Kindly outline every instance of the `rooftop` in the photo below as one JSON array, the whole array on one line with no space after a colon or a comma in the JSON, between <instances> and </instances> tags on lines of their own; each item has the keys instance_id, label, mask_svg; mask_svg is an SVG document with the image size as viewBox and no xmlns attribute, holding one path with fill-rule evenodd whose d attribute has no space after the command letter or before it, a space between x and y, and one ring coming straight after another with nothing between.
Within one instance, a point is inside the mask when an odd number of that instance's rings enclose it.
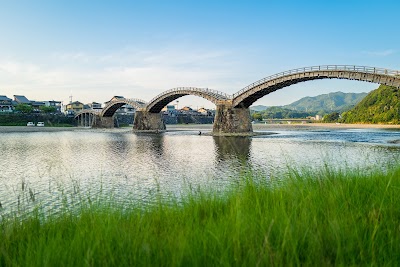
<instances>
[{"instance_id":1,"label":"rooftop","mask_svg":"<svg viewBox=\"0 0 400 267\"><path fill-rule=\"evenodd\" d=\"M68 104L69 105L82 105L84 104L78 101L75 101Z\"/></svg>"},{"instance_id":2,"label":"rooftop","mask_svg":"<svg viewBox=\"0 0 400 267\"><path fill-rule=\"evenodd\" d=\"M0 101L11 101L13 100L9 98L4 95L0 95Z\"/></svg>"},{"instance_id":3,"label":"rooftop","mask_svg":"<svg viewBox=\"0 0 400 267\"><path fill-rule=\"evenodd\" d=\"M21 95L14 95L14 100L19 103L24 104L31 104L31 101L26 98L25 96Z\"/></svg>"}]
</instances>

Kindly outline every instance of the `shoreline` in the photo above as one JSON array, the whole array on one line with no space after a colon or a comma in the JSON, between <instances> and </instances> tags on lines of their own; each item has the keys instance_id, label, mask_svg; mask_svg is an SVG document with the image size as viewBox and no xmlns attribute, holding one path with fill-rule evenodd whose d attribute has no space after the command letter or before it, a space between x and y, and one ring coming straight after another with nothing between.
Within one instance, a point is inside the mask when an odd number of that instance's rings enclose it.
<instances>
[{"instance_id":1,"label":"shoreline","mask_svg":"<svg viewBox=\"0 0 400 267\"><path fill-rule=\"evenodd\" d=\"M339 124L333 123L317 123L295 124L263 124L253 124L253 130L274 129L288 129L295 130L299 129L303 130L312 129L400 129L400 125L380 124L351 124L337 123Z\"/></svg>"},{"instance_id":2,"label":"shoreline","mask_svg":"<svg viewBox=\"0 0 400 267\"><path fill-rule=\"evenodd\" d=\"M355 124L317 123L295 124L268 124L256 123L252 125L254 131L267 130L304 130L327 129L400 129L400 125L380 124ZM133 133L132 127L116 128L109 129L97 128L66 127L38 127L16 126L0 126L0 133L27 132L41 132L84 131L111 132L120 132L124 131L128 132L132 131ZM174 124L172 125L167 125L167 130L162 132L177 131L193 131L197 130L212 131L213 124Z\"/></svg>"}]
</instances>

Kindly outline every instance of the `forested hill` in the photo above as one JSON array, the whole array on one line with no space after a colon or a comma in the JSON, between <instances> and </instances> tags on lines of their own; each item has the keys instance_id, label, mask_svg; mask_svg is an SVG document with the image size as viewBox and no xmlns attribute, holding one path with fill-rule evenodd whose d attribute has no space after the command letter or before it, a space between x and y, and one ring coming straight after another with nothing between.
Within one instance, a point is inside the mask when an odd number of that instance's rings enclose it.
<instances>
[{"instance_id":1,"label":"forested hill","mask_svg":"<svg viewBox=\"0 0 400 267\"><path fill-rule=\"evenodd\" d=\"M313 97L305 97L301 99L283 107L284 108L298 111L317 112L321 114L335 112L342 112L347 110L353 107L363 99L368 93L353 93L333 92L335 93L324 94Z\"/></svg>"},{"instance_id":2,"label":"forested hill","mask_svg":"<svg viewBox=\"0 0 400 267\"><path fill-rule=\"evenodd\" d=\"M341 121L347 123L377 123L400 124L400 94L399 89L389 86L381 85L378 89L372 91L358 104L352 109L348 111L343 113Z\"/></svg>"}]
</instances>

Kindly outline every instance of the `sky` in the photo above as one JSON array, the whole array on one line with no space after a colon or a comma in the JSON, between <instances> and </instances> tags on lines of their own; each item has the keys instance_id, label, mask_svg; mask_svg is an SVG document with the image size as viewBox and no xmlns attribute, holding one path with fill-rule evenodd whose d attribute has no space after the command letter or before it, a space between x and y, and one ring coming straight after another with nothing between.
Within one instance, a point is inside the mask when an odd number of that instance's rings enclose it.
<instances>
[{"instance_id":1,"label":"sky","mask_svg":"<svg viewBox=\"0 0 400 267\"><path fill-rule=\"evenodd\" d=\"M0 95L23 95L32 100L57 100L68 104L71 94L73 100L85 103L109 101L114 95L142 99L148 101L160 93L171 88L188 86L214 89L231 94L260 79L286 70L317 65L340 64L368 66L400 70L400 25L397 18L400 7L400 1L340 0L322 1L252 1L222 0L182 1L74 0L43 1L0 0ZM271 106L289 104L305 96L313 96L334 92L369 92L379 86L364 82L341 80L319 80L304 82L284 88L261 98L253 104ZM187 105L195 108L199 107L214 108L212 103L198 97L186 96L179 99L179 106Z\"/></svg>"}]
</instances>

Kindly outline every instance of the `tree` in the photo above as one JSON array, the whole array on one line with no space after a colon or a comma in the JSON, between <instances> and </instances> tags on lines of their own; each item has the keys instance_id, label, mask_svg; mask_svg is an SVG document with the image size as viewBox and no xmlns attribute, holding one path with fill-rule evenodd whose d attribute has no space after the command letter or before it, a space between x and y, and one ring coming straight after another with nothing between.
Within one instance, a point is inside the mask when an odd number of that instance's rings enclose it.
<instances>
[{"instance_id":1,"label":"tree","mask_svg":"<svg viewBox=\"0 0 400 267\"><path fill-rule=\"evenodd\" d=\"M261 113L253 113L252 115L252 119L255 120L261 121L262 120L262 116Z\"/></svg>"},{"instance_id":2,"label":"tree","mask_svg":"<svg viewBox=\"0 0 400 267\"><path fill-rule=\"evenodd\" d=\"M323 121L326 122L337 122L340 116L341 115L337 112L333 112L333 113L325 115L323 118Z\"/></svg>"},{"instance_id":3,"label":"tree","mask_svg":"<svg viewBox=\"0 0 400 267\"><path fill-rule=\"evenodd\" d=\"M15 108L15 110L23 113L31 113L33 110L32 106L27 104L17 104Z\"/></svg>"},{"instance_id":4,"label":"tree","mask_svg":"<svg viewBox=\"0 0 400 267\"><path fill-rule=\"evenodd\" d=\"M42 112L47 113L52 113L56 111L56 108L53 106L40 106L39 108Z\"/></svg>"},{"instance_id":5,"label":"tree","mask_svg":"<svg viewBox=\"0 0 400 267\"><path fill-rule=\"evenodd\" d=\"M372 91L358 104L352 109L347 112L342 114L341 122L350 123L381 123L396 124L400 123L400 90L394 87L384 85L380 85L378 89Z\"/></svg>"}]
</instances>

